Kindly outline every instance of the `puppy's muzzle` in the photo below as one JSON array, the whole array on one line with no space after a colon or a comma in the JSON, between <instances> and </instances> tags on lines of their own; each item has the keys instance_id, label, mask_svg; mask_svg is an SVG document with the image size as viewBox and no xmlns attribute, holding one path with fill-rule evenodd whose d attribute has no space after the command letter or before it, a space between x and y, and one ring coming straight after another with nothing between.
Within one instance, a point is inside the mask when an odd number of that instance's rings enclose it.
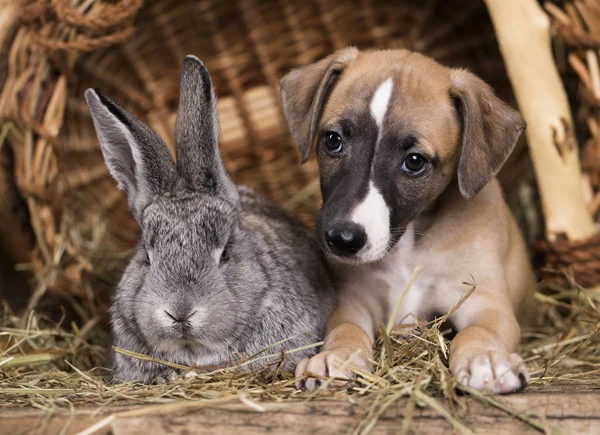
<instances>
[{"instance_id":1,"label":"puppy's muzzle","mask_svg":"<svg viewBox=\"0 0 600 435\"><path fill-rule=\"evenodd\" d=\"M356 254L365 246L367 239L366 231L361 226L348 221L343 223L334 225L325 231L325 240L329 248L336 254L342 256L350 256Z\"/></svg>"}]
</instances>

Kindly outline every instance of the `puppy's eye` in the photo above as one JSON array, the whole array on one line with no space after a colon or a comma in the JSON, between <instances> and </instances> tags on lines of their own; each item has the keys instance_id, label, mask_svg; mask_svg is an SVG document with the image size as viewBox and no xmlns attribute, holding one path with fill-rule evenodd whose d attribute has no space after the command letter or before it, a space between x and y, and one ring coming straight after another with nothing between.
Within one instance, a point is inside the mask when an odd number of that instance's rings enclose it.
<instances>
[{"instance_id":1,"label":"puppy's eye","mask_svg":"<svg viewBox=\"0 0 600 435\"><path fill-rule=\"evenodd\" d=\"M343 148L343 143L342 139L338 133L332 132L327 132L325 136L325 146L328 152L332 154L337 154L341 152Z\"/></svg>"},{"instance_id":2,"label":"puppy's eye","mask_svg":"<svg viewBox=\"0 0 600 435\"><path fill-rule=\"evenodd\" d=\"M419 154L415 153L412 153L407 156L402 165L402 170L410 175L417 175L421 174L424 170L426 166L427 162L426 158Z\"/></svg>"}]
</instances>

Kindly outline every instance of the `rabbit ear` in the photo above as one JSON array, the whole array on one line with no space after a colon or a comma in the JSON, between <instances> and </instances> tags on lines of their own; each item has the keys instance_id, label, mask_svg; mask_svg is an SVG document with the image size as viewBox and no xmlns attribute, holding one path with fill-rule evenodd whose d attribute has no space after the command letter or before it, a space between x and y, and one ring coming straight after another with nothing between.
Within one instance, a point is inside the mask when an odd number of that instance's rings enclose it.
<instances>
[{"instance_id":1,"label":"rabbit ear","mask_svg":"<svg viewBox=\"0 0 600 435\"><path fill-rule=\"evenodd\" d=\"M110 172L117 181L121 189L125 191L128 197L129 207L136 218L140 221L142 211L154 197L172 189L177 179L176 169L171 156L165 144L155 132L124 109L94 88L85 91L85 97L89 107L105 161Z\"/></svg>"},{"instance_id":2,"label":"rabbit ear","mask_svg":"<svg viewBox=\"0 0 600 435\"><path fill-rule=\"evenodd\" d=\"M183 61L181 73L180 94L180 99L175 128L177 170L189 189L232 197L237 197L237 189L226 171L221 156L218 142L219 136L219 128L216 105L216 99L210 76L206 67L199 59L193 56L186 56Z\"/></svg>"}]
</instances>

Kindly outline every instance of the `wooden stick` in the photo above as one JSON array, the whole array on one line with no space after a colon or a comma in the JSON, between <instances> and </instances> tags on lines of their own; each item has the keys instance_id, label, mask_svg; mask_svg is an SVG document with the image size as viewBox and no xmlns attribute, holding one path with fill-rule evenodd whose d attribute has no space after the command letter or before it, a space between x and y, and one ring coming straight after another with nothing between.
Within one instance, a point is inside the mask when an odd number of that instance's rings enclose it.
<instances>
[{"instance_id":1,"label":"wooden stick","mask_svg":"<svg viewBox=\"0 0 600 435\"><path fill-rule=\"evenodd\" d=\"M520 109L528 125L526 132L541 197L546 224L546 238L553 241L562 233L572 240L584 239L596 233L594 222L587 209L582 190L582 181L577 143L567 98L552 55L549 18L535 0L485 0L493 23L499 44Z\"/></svg>"}]
</instances>

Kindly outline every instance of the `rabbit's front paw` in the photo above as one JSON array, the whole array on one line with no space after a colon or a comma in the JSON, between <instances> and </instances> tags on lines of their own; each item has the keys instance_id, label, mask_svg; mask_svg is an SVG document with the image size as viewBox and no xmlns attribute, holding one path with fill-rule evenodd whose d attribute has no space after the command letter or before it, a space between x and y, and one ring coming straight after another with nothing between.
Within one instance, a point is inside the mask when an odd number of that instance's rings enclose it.
<instances>
[{"instance_id":1,"label":"rabbit's front paw","mask_svg":"<svg viewBox=\"0 0 600 435\"><path fill-rule=\"evenodd\" d=\"M457 354L451 359L450 366L452 372L456 377L459 383L469 386L476 389L496 394L504 394L521 391L527 386L529 378L527 369L521 357L515 353L509 353L504 350L494 350L485 351L480 353L471 353L467 351L464 355Z\"/></svg>"},{"instance_id":2,"label":"rabbit's front paw","mask_svg":"<svg viewBox=\"0 0 600 435\"><path fill-rule=\"evenodd\" d=\"M198 372L191 370L189 371L185 371L180 373L176 371L166 372L156 378L156 384L176 383L185 382L192 380L198 376Z\"/></svg>"},{"instance_id":3,"label":"rabbit's front paw","mask_svg":"<svg viewBox=\"0 0 600 435\"><path fill-rule=\"evenodd\" d=\"M298 365L295 373L297 378L296 387L302 390L313 390L319 388L343 387L357 376L357 371L363 371L368 372L372 371L372 364L364 353L365 351L349 349L336 349L334 350L322 352L309 359L302 360Z\"/></svg>"},{"instance_id":4,"label":"rabbit's front paw","mask_svg":"<svg viewBox=\"0 0 600 435\"><path fill-rule=\"evenodd\" d=\"M167 370L165 371L164 371L159 375L154 378L154 383L158 385L168 384L169 383L173 383L177 381L179 376L177 371L173 370Z\"/></svg>"}]
</instances>

